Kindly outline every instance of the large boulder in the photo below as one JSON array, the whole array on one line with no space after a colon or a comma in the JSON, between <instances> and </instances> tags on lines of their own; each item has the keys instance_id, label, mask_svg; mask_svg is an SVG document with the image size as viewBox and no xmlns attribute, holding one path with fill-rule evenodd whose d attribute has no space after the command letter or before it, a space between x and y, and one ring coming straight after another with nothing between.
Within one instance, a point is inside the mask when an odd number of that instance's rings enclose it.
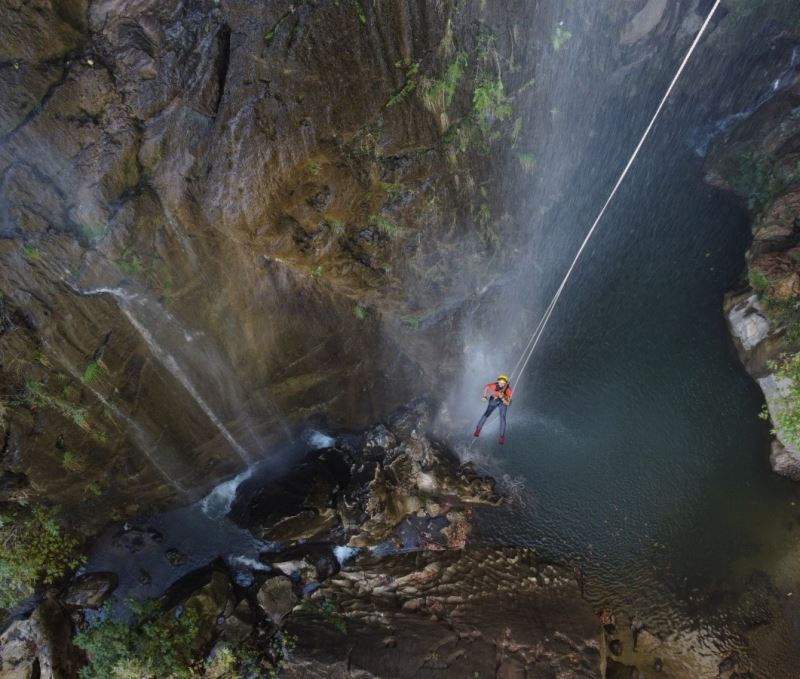
<instances>
[{"instance_id":1,"label":"large boulder","mask_svg":"<svg viewBox=\"0 0 800 679\"><path fill-rule=\"evenodd\" d=\"M268 578L258 591L257 598L259 604L267 616L274 624L278 624L294 607L298 601L294 592L291 580L283 576Z\"/></svg>"},{"instance_id":2,"label":"large boulder","mask_svg":"<svg viewBox=\"0 0 800 679\"><path fill-rule=\"evenodd\" d=\"M63 602L68 606L76 608L98 608L112 594L118 583L118 578L116 574L111 572L98 572L94 573L88 573L77 578L71 583L63 596Z\"/></svg>"}]
</instances>

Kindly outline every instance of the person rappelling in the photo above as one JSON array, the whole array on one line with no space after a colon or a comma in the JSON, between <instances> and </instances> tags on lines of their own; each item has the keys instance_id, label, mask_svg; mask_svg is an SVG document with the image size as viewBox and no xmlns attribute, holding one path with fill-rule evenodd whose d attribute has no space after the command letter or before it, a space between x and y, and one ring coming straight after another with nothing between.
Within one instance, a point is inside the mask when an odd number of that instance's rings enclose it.
<instances>
[{"instance_id":1,"label":"person rappelling","mask_svg":"<svg viewBox=\"0 0 800 679\"><path fill-rule=\"evenodd\" d=\"M498 443L503 445L505 441L506 425L506 419L507 409L512 400L513 390L509 383L509 378L505 375L500 375L495 382L486 385L483 392L482 400L488 400L488 404L486 410L480 419L474 433L474 437L479 437L482 429L489 416L497 409L501 422L501 431Z\"/></svg>"}]
</instances>

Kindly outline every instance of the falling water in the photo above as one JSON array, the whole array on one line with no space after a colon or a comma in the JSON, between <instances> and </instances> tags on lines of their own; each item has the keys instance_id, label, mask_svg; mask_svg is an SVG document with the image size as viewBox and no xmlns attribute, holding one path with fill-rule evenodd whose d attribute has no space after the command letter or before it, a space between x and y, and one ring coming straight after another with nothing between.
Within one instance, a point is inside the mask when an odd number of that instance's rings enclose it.
<instances>
[{"instance_id":1,"label":"falling water","mask_svg":"<svg viewBox=\"0 0 800 679\"><path fill-rule=\"evenodd\" d=\"M107 294L118 300L120 309L133 327L146 343L153 354L159 361L178 381L190 395L210 421L241 459L248 465L252 464L252 457L235 438L212 408L199 392L186 373L181 367L175 357L157 342L148 328L136 317L131 309L132 305L143 303L138 295L119 288L100 287L92 290L79 290L79 295L90 296ZM187 342L191 342L198 336L184 331L184 338ZM174 321L174 317L170 315L168 320Z\"/></svg>"}]
</instances>

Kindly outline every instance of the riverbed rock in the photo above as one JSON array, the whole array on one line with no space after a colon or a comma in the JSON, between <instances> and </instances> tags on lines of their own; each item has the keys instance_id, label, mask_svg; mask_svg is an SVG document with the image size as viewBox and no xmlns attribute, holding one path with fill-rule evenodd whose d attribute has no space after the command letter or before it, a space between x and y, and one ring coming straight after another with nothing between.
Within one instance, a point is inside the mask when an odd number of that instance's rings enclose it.
<instances>
[{"instance_id":1,"label":"riverbed rock","mask_svg":"<svg viewBox=\"0 0 800 679\"><path fill-rule=\"evenodd\" d=\"M72 582L63 596L63 600L66 605L76 608L98 608L112 594L118 583L118 576L114 573L104 572L88 573L78 577Z\"/></svg>"},{"instance_id":2,"label":"riverbed rock","mask_svg":"<svg viewBox=\"0 0 800 679\"><path fill-rule=\"evenodd\" d=\"M297 598L293 590L292 582L288 577L276 576L267 579L258 591L257 598L259 604L270 620L275 624L279 623L293 608L297 602Z\"/></svg>"},{"instance_id":3,"label":"riverbed rock","mask_svg":"<svg viewBox=\"0 0 800 679\"><path fill-rule=\"evenodd\" d=\"M209 582L183 602L182 608L194 610L198 616L198 634L194 644L198 651L206 649L218 633L219 620L226 612L230 614L233 610L231 598L232 594L230 581L224 573L215 570Z\"/></svg>"},{"instance_id":4,"label":"riverbed rock","mask_svg":"<svg viewBox=\"0 0 800 679\"><path fill-rule=\"evenodd\" d=\"M327 607L313 605L296 610L286 623L288 631L299 638L294 655L296 662L340 662L349 655L350 668L379 676L416 677L432 673L442 677L499 676L526 676L554 676L599 677L601 627L590 606L582 600L577 583L566 569L538 563L532 551L516 549L430 552L376 559L372 557L361 557L324 583L309 601L330 601ZM348 638L358 638L358 644L353 648L341 643L341 622L346 625Z\"/></svg>"}]
</instances>

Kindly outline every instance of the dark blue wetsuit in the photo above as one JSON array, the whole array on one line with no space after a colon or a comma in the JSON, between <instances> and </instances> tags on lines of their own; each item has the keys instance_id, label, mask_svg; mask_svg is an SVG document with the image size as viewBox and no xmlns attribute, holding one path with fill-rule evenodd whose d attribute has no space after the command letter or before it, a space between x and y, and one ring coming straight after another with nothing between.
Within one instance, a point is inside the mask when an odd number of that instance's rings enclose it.
<instances>
[{"instance_id":1,"label":"dark blue wetsuit","mask_svg":"<svg viewBox=\"0 0 800 679\"><path fill-rule=\"evenodd\" d=\"M477 427L478 431L482 429L486 421L495 409L498 409L498 413L501 421L501 428L500 435L505 437L506 429L506 418L508 406L499 398L491 397L486 410L480 419Z\"/></svg>"}]
</instances>

